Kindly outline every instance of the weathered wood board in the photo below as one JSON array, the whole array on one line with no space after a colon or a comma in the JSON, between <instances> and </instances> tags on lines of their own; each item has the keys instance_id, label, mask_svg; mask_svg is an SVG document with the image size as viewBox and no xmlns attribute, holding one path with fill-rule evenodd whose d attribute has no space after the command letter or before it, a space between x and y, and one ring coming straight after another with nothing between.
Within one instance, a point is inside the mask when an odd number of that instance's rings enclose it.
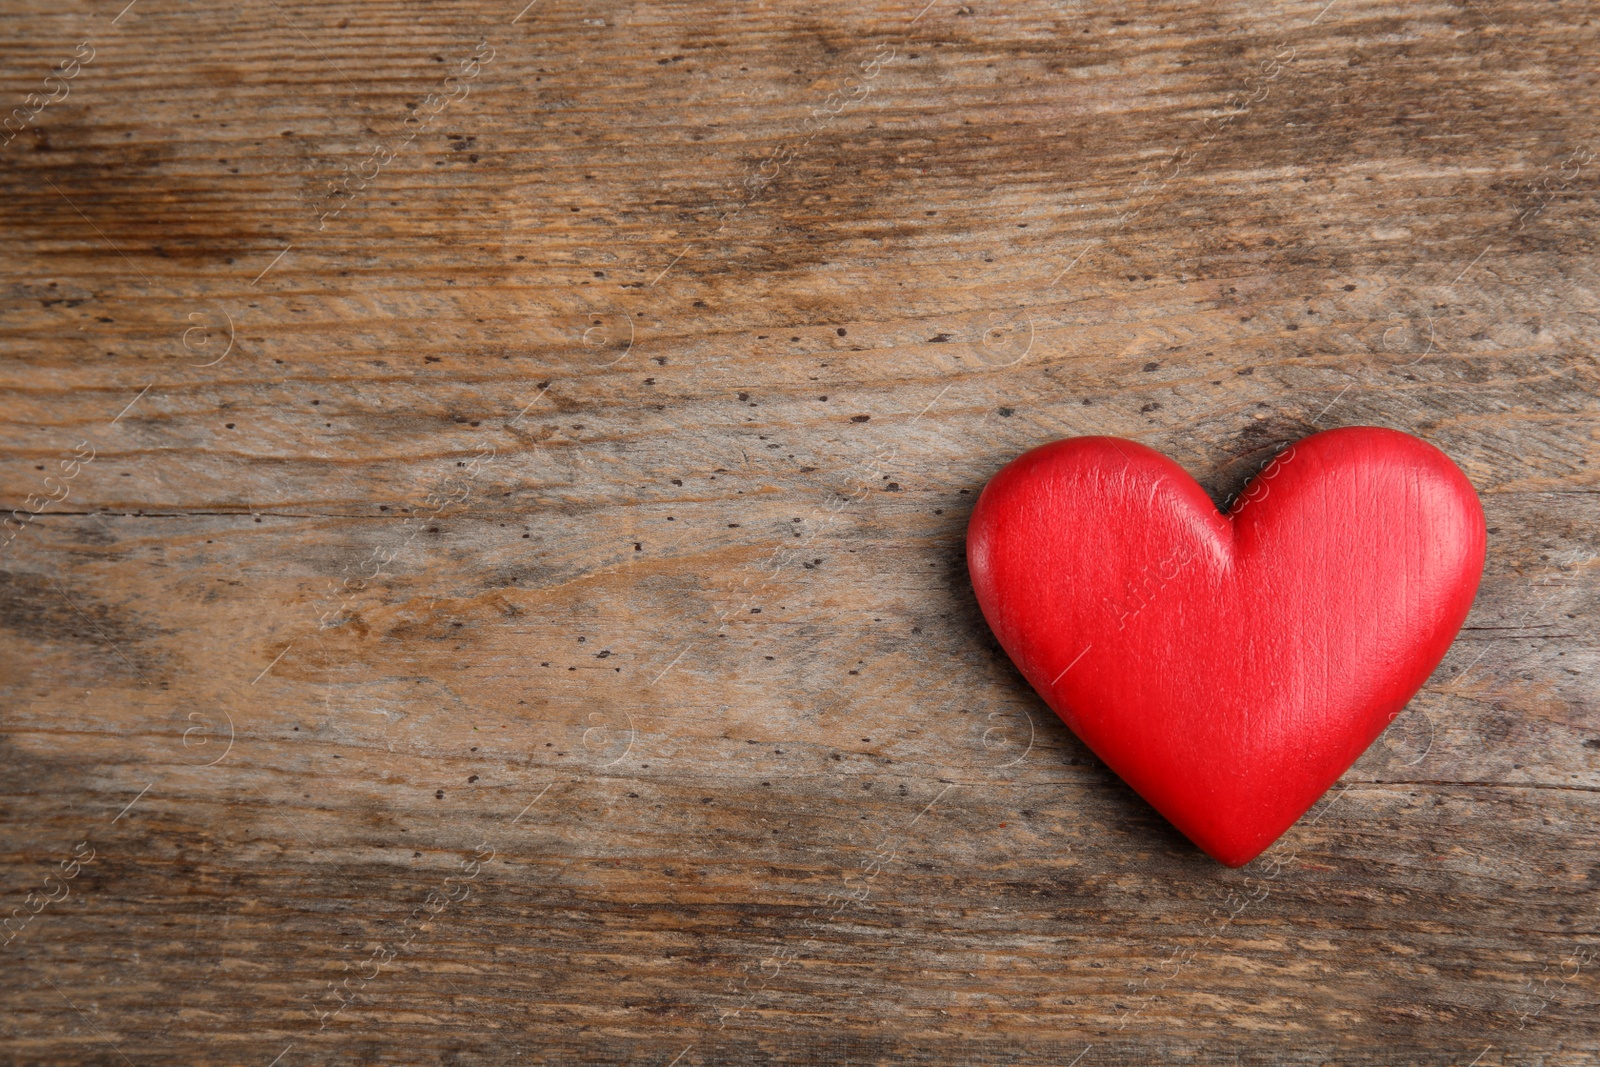
<instances>
[{"instance_id":1,"label":"weathered wood board","mask_svg":"<svg viewBox=\"0 0 1600 1067\"><path fill-rule=\"evenodd\" d=\"M976 3L310 3L20 2L0 14L0 138L0 504L22 512L0 535L0 832L5 1053L13 1064L627 1063L631 1064L1600 1064L1600 715L1596 679L1600 293L1595 230L1600 24L1579 2ZM1479 486L1491 529L1488 570L1468 628L1424 692L1329 796L1260 861L1230 873L1178 837L1053 718L993 645L965 581L962 535L975 491L1010 456L1065 434L1122 434L1174 455L1223 502L1283 442L1351 423L1395 426L1437 443Z\"/></svg>"}]
</instances>

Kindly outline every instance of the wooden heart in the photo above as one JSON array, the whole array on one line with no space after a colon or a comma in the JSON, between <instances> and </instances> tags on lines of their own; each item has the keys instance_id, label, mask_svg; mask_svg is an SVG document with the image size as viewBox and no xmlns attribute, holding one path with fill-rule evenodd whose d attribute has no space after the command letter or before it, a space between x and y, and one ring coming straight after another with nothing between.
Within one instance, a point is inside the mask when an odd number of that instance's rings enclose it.
<instances>
[{"instance_id":1,"label":"wooden heart","mask_svg":"<svg viewBox=\"0 0 1600 1067\"><path fill-rule=\"evenodd\" d=\"M1088 747L1191 840L1224 865L1243 866L1275 840L1358 758L1434 671L1466 618L1483 568L1487 535L1477 495L1463 473L1441 451L1410 435L1383 428L1351 427L1312 435L1284 450L1251 482L1227 516L1219 513L1203 489L1174 461L1132 441L1106 437L1075 437L1030 450L994 475L977 502L968 530L968 560L976 596L993 633L1033 687Z\"/></svg>"}]
</instances>

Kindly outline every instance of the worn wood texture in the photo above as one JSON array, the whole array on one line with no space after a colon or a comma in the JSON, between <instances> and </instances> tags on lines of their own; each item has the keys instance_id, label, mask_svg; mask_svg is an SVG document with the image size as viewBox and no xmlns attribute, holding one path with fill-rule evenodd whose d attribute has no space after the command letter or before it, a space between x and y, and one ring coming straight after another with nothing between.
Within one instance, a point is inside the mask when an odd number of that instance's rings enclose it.
<instances>
[{"instance_id":1,"label":"worn wood texture","mask_svg":"<svg viewBox=\"0 0 1600 1067\"><path fill-rule=\"evenodd\" d=\"M0 575L5 1053L14 1064L618 1063L1191 1064L1600 1064L1600 712L1596 698L1597 278L1594 223L1600 30L1591 4L1524 0L955 4L515 3L26 3L4 5L0 93L28 119L0 151L1 504L24 509ZM1466 631L1422 694L1325 800L1259 861L1230 873L1189 846L1090 756L1022 683L981 624L961 562L973 493L1018 451L1071 433L1123 434L1174 456L1222 501L1283 441L1350 423L1396 426L1437 443L1474 479L1490 521L1489 569ZM44 81L88 41L70 81Z\"/></svg>"}]
</instances>

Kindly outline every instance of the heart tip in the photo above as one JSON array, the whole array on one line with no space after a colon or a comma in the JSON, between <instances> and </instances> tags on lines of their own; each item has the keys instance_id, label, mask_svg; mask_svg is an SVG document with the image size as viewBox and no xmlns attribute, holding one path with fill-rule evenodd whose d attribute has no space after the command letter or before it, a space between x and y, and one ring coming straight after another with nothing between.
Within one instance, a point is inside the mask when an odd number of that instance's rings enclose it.
<instances>
[{"instance_id":1,"label":"heart tip","mask_svg":"<svg viewBox=\"0 0 1600 1067\"><path fill-rule=\"evenodd\" d=\"M1229 869L1238 869L1247 865L1265 851L1264 847L1245 852L1224 849L1214 850L1208 848L1204 849L1211 858Z\"/></svg>"}]
</instances>

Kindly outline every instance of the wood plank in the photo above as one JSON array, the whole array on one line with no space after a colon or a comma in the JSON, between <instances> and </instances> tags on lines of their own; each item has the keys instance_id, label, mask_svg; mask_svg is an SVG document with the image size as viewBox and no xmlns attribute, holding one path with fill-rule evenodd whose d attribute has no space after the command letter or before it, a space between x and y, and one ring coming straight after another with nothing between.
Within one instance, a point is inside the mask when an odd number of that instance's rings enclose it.
<instances>
[{"instance_id":1,"label":"wood plank","mask_svg":"<svg viewBox=\"0 0 1600 1067\"><path fill-rule=\"evenodd\" d=\"M274 4L218 10L139 4L13 4L0 45L0 94L15 107L85 40L94 56L0 154L0 505L67 488L2 550L0 670L4 912L13 915L0 1043L15 1063L294 1063L1573 1064L1600 1062L1597 609L1595 139L1597 29L1582 6L1519 1L1226 4L826 4L801 10L724 3ZM1396 426L1436 442L1474 479L1490 523L1489 566L1467 630L1402 718L1267 856L1236 873L1205 859L1093 758L1028 689L989 636L966 584L962 536L976 490L1018 451L1072 433L1122 434L1171 454L1223 502L1285 441L1356 423Z\"/></svg>"}]
</instances>

